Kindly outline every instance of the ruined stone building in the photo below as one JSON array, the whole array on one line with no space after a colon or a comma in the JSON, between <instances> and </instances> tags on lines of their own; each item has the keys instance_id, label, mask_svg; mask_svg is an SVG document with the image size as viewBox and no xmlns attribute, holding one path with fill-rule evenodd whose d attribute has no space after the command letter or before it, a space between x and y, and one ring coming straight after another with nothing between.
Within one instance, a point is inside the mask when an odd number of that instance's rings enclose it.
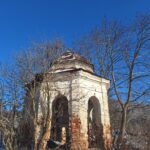
<instances>
[{"instance_id":1,"label":"ruined stone building","mask_svg":"<svg viewBox=\"0 0 150 150\"><path fill-rule=\"evenodd\" d=\"M78 150L87 150L91 148L102 149L110 149L111 145L111 141L110 122L108 104L108 96L107 94L109 87L110 82L109 81L94 74L93 65L85 59L79 55L68 51L55 61L49 70L48 74L49 78L48 82L50 98L50 112L51 128L49 132L49 138L55 141L58 141L70 145L69 149ZM39 94L41 103L39 107L39 116L43 114L43 109L41 105L46 105L47 98L41 90ZM42 84L44 87L44 80Z\"/></svg>"}]
</instances>

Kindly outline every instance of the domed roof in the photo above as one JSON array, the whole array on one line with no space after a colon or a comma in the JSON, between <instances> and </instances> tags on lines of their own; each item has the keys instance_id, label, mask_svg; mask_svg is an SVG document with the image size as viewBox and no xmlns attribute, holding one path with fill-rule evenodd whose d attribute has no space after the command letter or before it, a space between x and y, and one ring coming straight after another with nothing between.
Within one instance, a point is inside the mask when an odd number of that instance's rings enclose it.
<instances>
[{"instance_id":1,"label":"domed roof","mask_svg":"<svg viewBox=\"0 0 150 150\"><path fill-rule=\"evenodd\" d=\"M55 61L54 62L51 68L51 70L67 70L65 69L69 70L67 69L71 70L76 69L81 69L91 72L93 72L93 65L91 63L81 56L80 55L70 51L67 51Z\"/></svg>"},{"instance_id":2,"label":"domed roof","mask_svg":"<svg viewBox=\"0 0 150 150\"><path fill-rule=\"evenodd\" d=\"M70 60L68 61L73 60L77 60L88 64L92 64L84 58L80 56L80 55L70 51L66 51L62 56L57 59L54 63L60 63L66 61Z\"/></svg>"}]
</instances>

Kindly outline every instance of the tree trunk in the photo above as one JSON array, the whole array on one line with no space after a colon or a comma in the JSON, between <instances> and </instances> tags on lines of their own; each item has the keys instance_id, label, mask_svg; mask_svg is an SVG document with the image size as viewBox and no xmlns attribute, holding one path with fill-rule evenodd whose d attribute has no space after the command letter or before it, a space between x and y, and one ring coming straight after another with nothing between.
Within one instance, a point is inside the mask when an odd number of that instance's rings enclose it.
<instances>
[{"instance_id":1,"label":"tree trunk","mask_svg":"<svg viewBox=\"0 0 150 150\"><path fill-rule=\"evenodd\" d=\"M37 125L34 124L34 150L38 150L38 142L37 129Z\"/></svg>"},{"instance_id":2,"label":"tree trunk","mask_svg":"<svg viewBox=\"0 0 150 150\"><path fill-rule=\"evenodd\" d=\"M13 150L12 142L11 141L10 137L7 139L6 150Z\"/></svg>"},{"instance_id":3,"label":"tree trunk","mask_svg":"<svg viewBox=\"0 0 150 150\"><path fill-rule=\"evenodd\" d=\"M124 107L122 113L121 125L120 126L120 131L117 143L117 147L119 150L122 143L123 143L125 132L126 125L127 111L127 107Z\"/></svg>"},{"instance_id":4,"label":"tree trunk","mask_svg":"<svg viewBox=\"0 0 150 150\"><path fill-rule=\"evenodd\" d=\"M49 140L50 136L50 132L51 124L50 115L48 115L49 117L50 118L45 121L47 121L46 124L45 130L42 137L40 145L40 149L42 150L45 150L46 149L47 141Z\"/></svg>"}]
</instances>

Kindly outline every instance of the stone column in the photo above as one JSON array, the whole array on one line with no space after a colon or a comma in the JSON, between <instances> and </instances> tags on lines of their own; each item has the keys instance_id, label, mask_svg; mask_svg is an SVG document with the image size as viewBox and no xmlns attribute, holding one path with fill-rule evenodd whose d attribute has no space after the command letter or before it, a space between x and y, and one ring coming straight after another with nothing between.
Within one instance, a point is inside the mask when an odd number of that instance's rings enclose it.
<instances>
[{"instance_id":1,"label":"stone column","mask_svg":"<svg viewBox=\"0 0 150 150\"><path fill-rule=\"evenodd\" d=\"M70 124L71 136L71 148L69 149L74 150L88 150L88 143L87 139L84 134L83 132L82 134L81 127L81 122L79 117L77 116L72 116Z\"/></svg>"},{"instance_id":2,"label":"stone column","mask_svg":"<svg viewBox=\"0 0 150 150\"><path fill-rule=\"evenodd\" d=\"M103 128L103 133L104 131L103 137L104 143L104 147L106 150L110 150L112 146L112 142L111 131L110 125L104 125Z\"/></svg>"}]
</instances>

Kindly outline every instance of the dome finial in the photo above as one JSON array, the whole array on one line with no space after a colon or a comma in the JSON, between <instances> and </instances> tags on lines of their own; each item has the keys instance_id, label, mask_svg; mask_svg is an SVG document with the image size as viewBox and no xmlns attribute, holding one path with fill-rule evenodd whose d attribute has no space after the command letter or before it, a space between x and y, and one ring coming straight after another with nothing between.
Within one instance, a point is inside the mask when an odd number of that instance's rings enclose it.
<instances>
[{"instance_id":1,"label":"dome finial","mask_svg":"<svg viewBox=\"0 0 150 150\"><path fill-rule=\"evenodd\" d=\"M69 53L73 53L73 50L70 48L68 48L66 52Z\"/></svg>"},{"instance_id":2,"label":"dome finial","mask_svg":"<svg viewBox=\"0 0 150 150\"><path fill-rule=\"evenodd\" d=\"M67 51L62 55L66 55L64 56L69 55L73 55L74 54L72 50L73 49L67 49Z\"/></svg>"}]
</instances>

